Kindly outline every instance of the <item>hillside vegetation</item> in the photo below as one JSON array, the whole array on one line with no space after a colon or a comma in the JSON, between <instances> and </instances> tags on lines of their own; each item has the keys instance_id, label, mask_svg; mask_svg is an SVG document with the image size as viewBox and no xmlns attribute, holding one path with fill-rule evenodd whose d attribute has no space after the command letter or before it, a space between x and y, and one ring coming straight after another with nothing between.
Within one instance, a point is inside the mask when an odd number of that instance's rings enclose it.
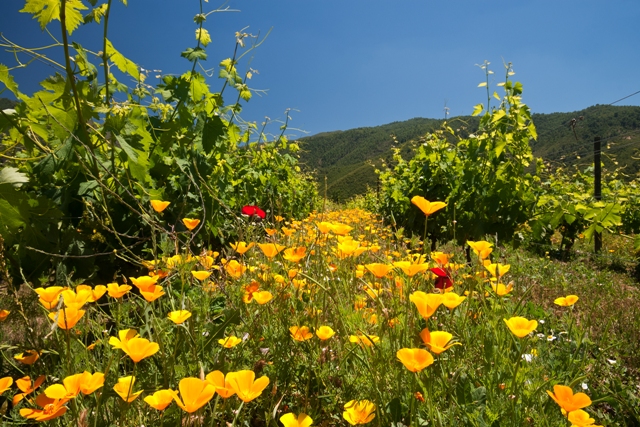
<instances>
[{"instance_id":1,"label":"hillside vegetation","mask_svg":"<svg viewBox=\"0 0 640 427\"><path fill-rule=\"evenodd\" d=\"M411 142L418 140L426 134L440 128L445 120L414 118L403 122L395 122L379 126L323 133L301 139L301 160L310 171L315 171L322 190L326 179L328 197L340 201L365 192L367 188L376 188L377 182L375 168L381 164L381 160L391 160L391 146L398 146L406 159L412 154ZM597 105L577 112L542 114L533 114L532 119L537 128L538 140L530 142L534 157L541 157L552 165L575 165L586 167L592 163L593 141L596 136L601 136L605 166L620 166L625 168L625 173L633 177L640 169L640 165L634 155L640 141L640 107L624 106ZM448 124L464 136L476 131L479 121L477 117L463 116L449 119ZM571 119L576 119L573 127Z\"/></svg>"}]
</instances>

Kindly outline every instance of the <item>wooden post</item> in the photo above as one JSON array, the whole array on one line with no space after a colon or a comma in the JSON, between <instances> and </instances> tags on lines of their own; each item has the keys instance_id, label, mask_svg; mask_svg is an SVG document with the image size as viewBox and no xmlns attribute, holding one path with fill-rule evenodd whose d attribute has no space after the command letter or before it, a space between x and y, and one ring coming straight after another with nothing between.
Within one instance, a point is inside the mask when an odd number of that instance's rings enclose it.
<instances>
[{"instance_id":1,"label":"wooden post","mask_svg":"<svg viewBox=\"0 0 640 427\"><path fill-rule=\"evenodd\" d=\"M594 142L594 197L597 201L601 200L601 141L600 137L595 137ZM602 247L602 234L597 232L594 235L594 249L595 253L599 253Z\"/></svg>"}]
</instances>

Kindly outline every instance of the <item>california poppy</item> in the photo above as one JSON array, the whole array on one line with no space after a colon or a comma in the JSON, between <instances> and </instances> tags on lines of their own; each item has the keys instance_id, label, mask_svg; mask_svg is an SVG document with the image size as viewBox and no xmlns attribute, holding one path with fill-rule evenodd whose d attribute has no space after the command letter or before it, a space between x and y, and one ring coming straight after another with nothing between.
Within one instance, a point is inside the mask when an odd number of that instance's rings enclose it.
<instances>
[{"instance_id":1,"label":"california poppy","mask_svg":"<svg viewBox=\"0 0 640 427\"><path fill-rule=\"evenodd\" d=\"M326 340L331 338L331 337L335 335L334 331L331 327L327 326L320 326L316 331L316 335L318 336L320 340Z\"/></svg>"},{"instance_id":2,"label":"california poppy","mask_svg":"<svg viewBox=\"0 0 640 427\"><path fill-rule=\"evenodd\" d=\"M411 200L412 204L418 207L427 217L439 210L447 206L447 204L443 202L431 202L427 200L421 196L414 196Z\"/></svg>"},{"instance_id":3,"label":"california poppy","mask_svg":"<svg viewBox=\"0 0 640 427\"><path fill-rule=\"evenodd\" d=\"M289 328L289 330L292 338L297 341L305 341L310 339L314 336L313 335L309 330L308 326L293 326Z\"/></svg>"},{"instance_id":4,"label":"california poppy","mask_svg":"<svg viewBox=\"0 0 640 427\"><path fill-rule=\"evenodd\" d=\"M216 391L221 397L225 399L230 397L234 395L235 393L234 389L232 388L227 375L227 379L221 371L217 370L207 374L205 380L214 386Z\"/></svg>"},{"instance_id":5,"label":"california poppy","mask_svg":"<svg viewBox=\"0 0 640 427\"><path fill-rule=\"evenodd\" d=\"M155 200L150 200L152 207L156 212L160 213L168 207L168 205L172 202L167 201Z\"/></svg>"},{"instance_id":6,"label":"california poppy","mask_svg":"<svg viewBox=\"0 0 640 427\"><path fill-rule=\"evenodd\" d=\"M114 385L113 390L125 401L129 403L133 402L144 390L133 392L135 381L135 377L133 376L124 377L118 378L118 381L116 385Z\"/></svg>"},{"instance_id":7,"label":"california poppy","mask_svg":"<svg viewBox=\"0 0 640 427\"><path fill-rule=\"evenodd\" d=\"M301 413L297 416L292 413L288 413L281 416L279 420L285 427L308 427L312 425L313 419L305 413Z\"/></svg>"},{"instance_id":8,"label":"california poppy","mask_svg":"<svg viewBox=\"0 0 640 427\"><path fill-rule=\"evenodd\" d=\"M14 359L24 364L31 365L37 361L39 357L39 352L38 352L34 350L28 350L23 353L21 353L14 355Z\"/></svg>"},{"instance_id":9,"label":"california poppy","mask_svg":"<svg viewBox=\"0 0 640 427\"><path fill-rule=\"evenodd\" d=\"M10 388L10 387L13 383L13 379L10 377L3 377L5 378L0 378L0 394L4 393L4 391L5 391Z\"/></svg>"},{"instance_id":10,"label":"california poppy","mask_svg":"<svg viewBox=\"0 0 640 427\"><path fill-rule=\"evenodd\" d=\"M157 410L161 411L165 409L173 402L174 398L174 392L175 391L171 390L162 389L155 392L151 395L145 397L144 400L148 405Z\"/></svg>"},{"instance_id":11,"label":"california poppy","mask_svg":"<svg viewBox=\"0 0 640 427\"><path fill-rule=\"evenodd\" d=\"M183 378L179 383L180 396L173 390L174 399L178 405L185 411L189 413L193 413L209 402L215 393L217 389L207 381L202 380L198 378L188 377L190 378Z\"/></svg>"},{"instance_id":12,"label":"california poppy","mask_svg":"<svg viewBox=\"0 0 640 427\"><path fill-rule=\"evenodd\" d=\"M352 425L367 424L375 418L376 405L372 402L365 400L355 401L357 400L352 400L347 402L344 407L343 418Z\"/></svg>"},{"instance_id":13,"label":"california poppy","mask_svg":"<svg viewBox=\"0 0 640 427\"><path fill-rule=\"evenodd\" d=\"M190 231L194 230L200 223L200 219L184 218L183 217L182 221L186 228Z\"/></svg>"},{"instance_id":14,"label":"california poppy","mask_svg":"<svg viewBox=\"0 0 640 427\"><path fill-rule=\"evenodd\" d=\"M10 311L5 309L1 310L0 311L0 321L4 321L8 316L10 313Z\"/></svg>"},{"instance_id":15,"label":"california poppy","mask_svg":"<svg viewBox=\"0 0 640 427\"><path fill-rule=\"evenodd\" d=\"M429 352L423 349L413 348L403 348L397 351L396 356L410 372L419 372L430 365L434 363L434 358Z\"/></svg>"},{"instance_id":16,"label":"california poppy","mask_svg":"<svg viewBox=\"0 0 640 427\"><path fill-rule=\"evenodd\" d=\"M268 377L263 376L255 380L255 372L248 370L242 370L237 372L231 372L227 374L226 378L238 397L246 403L258 397L270 382Z\"/></svg>"},{"instance_id":17,"label":"california poppy","mask_svg":"<svg viewBox=\"0 0 640 427\"><path fill-rule=\"evenodd\" d=\"M38 421L47 421L61 416L65 414L67 410L67 406L64 406L68 399L54 399L47 397L43 392L35 399L35 404L44 409L20 408L20 415L26 418Z\"/></svg>"},{"instance_id":18,"label":"california poppy","mask_svg":"<svg viewBox=\"0 0 640 427\"><path fill-rule=\"evenodd\" d=\"M555 385L553 388L554 392L547 391L548 395L565 411L569 413L586 407L591 405L592 401L586 394L581 392L574 394L572 389L570 387L562 385Z\"/></svg>"},{"instance_id":19,"label":"california poppy","mask_svg":"<svg viewBox=\"0 0 640 427\"><path fill-rule=\"evenodd\" d=\"M560 297L554 300L555 305L563 306L565 307L574 305L574 304L578 301L579 297L575 295L569 295L565 297Z\"/></svg>"},{"instance_id":20,"label":"california poppy","mask_svg":"<svg viewBox=\"0 0 640 427\"><path fill-rule=\"evenodd\" d=\"M178 311L173 311L169 313L167 317L174 323L177 324L181 324L183 323L193 315L187 310L176 310Z\"/></svg>"},{"instance_id":21,"label":"california poppy","mask_svg":"<svg viewBox=\"0 0 640 427\"><path fill-rule=\"evenodd\" d=\"M529 320L523 317L517 316L507 319L503 319L512 333L517 337L522 338L526 336L530 333L537 328L538 322L535 320Z\"/></svg>"}]
</instances>

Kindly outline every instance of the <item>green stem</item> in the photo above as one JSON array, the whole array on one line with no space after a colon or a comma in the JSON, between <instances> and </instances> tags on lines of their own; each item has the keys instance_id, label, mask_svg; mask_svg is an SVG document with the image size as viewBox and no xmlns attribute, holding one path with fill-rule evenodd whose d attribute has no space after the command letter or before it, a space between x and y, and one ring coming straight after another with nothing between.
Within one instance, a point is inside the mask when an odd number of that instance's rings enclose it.
<instances>
[{"instance_id":1,"label":"green stem","mask_svg":"<svg viewBox=\"0 0 640 427\"><path fill-rule=\"evenodd\" d=\"M235 427L236 422L240 413L242 408L243 408L244 402L244 400L239 407L237 411L232 424L231 427Z\"/></svg>"}]
</instances>

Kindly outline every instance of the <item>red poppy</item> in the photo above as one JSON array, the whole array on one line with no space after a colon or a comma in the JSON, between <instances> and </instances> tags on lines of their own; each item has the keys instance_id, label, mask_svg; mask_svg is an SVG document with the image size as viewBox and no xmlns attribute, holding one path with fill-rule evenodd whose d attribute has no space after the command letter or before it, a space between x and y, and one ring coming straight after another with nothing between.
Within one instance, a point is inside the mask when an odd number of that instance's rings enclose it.
<instances>
[{"instance_id":1,"label":"red poppy","mask_svg":"<svg viewBox=\"0 0 640 427\"><path fill-rule=\"evenodd\" d=\"M445 289L449 288L453 286L453 282L450 277L447 271L441 268L437 267L435 268L431 268L430 271L434 273L437 277L435 283L435 287L438 289Z\"/></svg>"},{"instance_id":2,"label":"red poppy","mask_svg":"<svg viewBox=\"0 0 640 427\"><path fill-rule=\"evenodd\" d=\"M243 215L250 216L257 216L261 218L261 219L265 219L266 217L266 213L261 209L257 206L253 205L247 205L243 207L241 211Z\"/></svg>"}]
</instances>

